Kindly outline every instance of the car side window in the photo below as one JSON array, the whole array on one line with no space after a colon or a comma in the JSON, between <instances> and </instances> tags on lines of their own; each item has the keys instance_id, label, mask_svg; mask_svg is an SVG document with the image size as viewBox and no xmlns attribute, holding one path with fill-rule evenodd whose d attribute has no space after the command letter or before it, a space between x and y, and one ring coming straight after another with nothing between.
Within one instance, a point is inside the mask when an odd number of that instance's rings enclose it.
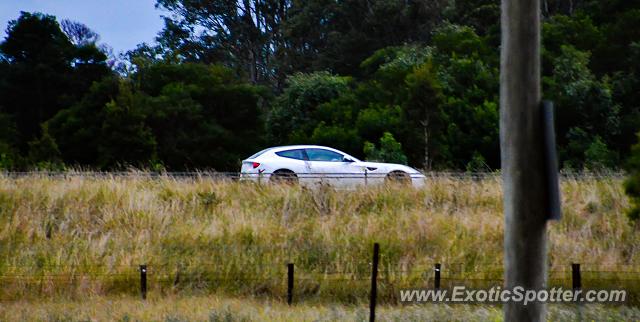
<instances>
[{"instance_id":1,"label":"car side window","mask_svg":"<svg viewBox=\"0 0 640 322\"><path fill-rule=\"evenodd\" d=\"M281 157L289 158L299 160L304 160L306 159L305 154L303 149L296 149L292 150L288 150L277 152L275 152L275 154Z\"/></svg>"},{"instance_id":2,"label":"car side window","mask_svg":"<svg viewBox=\"0 0 640 322\"><path fill-rule=\"evenodd\" d=\"M342 154L328 150L322 149L306 149L307 154L310 161L314 161L337 162L342 162L344 157Z\"/></svg>"}]
</instances>

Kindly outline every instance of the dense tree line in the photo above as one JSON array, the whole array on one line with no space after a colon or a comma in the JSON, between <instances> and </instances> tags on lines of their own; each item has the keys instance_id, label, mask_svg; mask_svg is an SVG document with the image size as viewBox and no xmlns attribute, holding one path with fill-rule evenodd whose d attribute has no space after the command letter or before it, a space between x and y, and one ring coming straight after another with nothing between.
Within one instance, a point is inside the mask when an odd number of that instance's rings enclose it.
<instances>
[{"instance_id":1,"label":"dense tree line","mask_svg":"<svg viewBox=\"0 0 640 322\"><path fill-rule=\"evenodd\" d=\"M219 1L157 0L157 6L169 12L154 44L140 44L115 62L107 47L98 45L99 36L85 25L39 13L23 13L7 26L7 36L0 44L0 167L7 169L82 167L110 170L129 166L174 170L193 169L237 170L239 161L264 146L301 143L330 145L363 158L406 163L420 168L480 171L499 168L498 109L500 6L498 0L343 0L229 0ZM620 0L546 0L542 2L543 26L543 95L556 103L560 164L567 170L619 168L629 155L640 127L640 28L640 2Z\"/></svg>"}]
</instances>

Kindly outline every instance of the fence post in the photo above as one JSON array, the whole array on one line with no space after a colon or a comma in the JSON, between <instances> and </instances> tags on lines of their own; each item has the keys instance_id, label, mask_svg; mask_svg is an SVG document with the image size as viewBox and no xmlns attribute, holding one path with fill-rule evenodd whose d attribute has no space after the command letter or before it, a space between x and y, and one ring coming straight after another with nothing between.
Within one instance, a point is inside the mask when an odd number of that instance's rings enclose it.
<instances>
[{"instance_id":1,"label":"fence post","mask_svg":"<svg viewBox=\"0 0 640 322\"><path fill-rule=\"evenodd\" d=\"M377 278L379 259L379 243L374 243L373 254L372 270L371 283L371 287L370 310L370 317L369 322L375 322L375 312L377 293Z\"/></svg>"},{"instance_id":2,"label":"fence post","mask_svg":"<svg viewBox=\"0 0 640 322\"><path fill-rule=\"evenodd\" d=\"M140 274L140 288L143 301L144 300L146 300L147 292L147 265L143 265L145 264L139 266Z\"/></svg>"},{"instance_id":3,"label":"fence post","mask_svg":"<svg viewBox=\"0 0 640 322\"><path fill-rule=\"evenodd\" d=\"M574 290L579 289L581 289L581 281L580 264L578 263L574 263L570 266L572 266L572 287Z\"/></svg>"},{"instance_id":4,"label":"fence post","mask_svg":"<svg viewBox=\"0 0 640 322\"><path fill-rule=\"evenodd\" d=\"M368 184L368 170L369 169L365 168L364 176L365 186L369 185Z\"/></svg>"},{"instance_id":5,"label":"fence post","mask_svg":"<svg viewBox=\"0 0 640 322\"><path fill-rule=\"evenodd\" d=\"M290 305L292 304L293 295L294 279L294 264L292 263L288 263L287 266L288 283L287 284L287 304Z\"/></svg>"},{"instance_id":6,"label":"fence post","mask_svg":"<svg viewBox=\"0 0 640 322\"><path fill-rule=\"evenodd\" d=\"M441 269L441 265L440 263L436 263L434 269L434 288L436 289L440 289L440 283Z\"/></svg>"}]
</instances>

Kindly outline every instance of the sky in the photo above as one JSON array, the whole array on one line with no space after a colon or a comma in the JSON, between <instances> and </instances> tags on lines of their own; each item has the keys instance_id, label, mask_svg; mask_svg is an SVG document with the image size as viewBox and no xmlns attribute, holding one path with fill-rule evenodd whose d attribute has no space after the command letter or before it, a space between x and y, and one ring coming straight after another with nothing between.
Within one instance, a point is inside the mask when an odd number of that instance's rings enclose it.
<instances>
[{"instance_id":1,"label":"sky","mask_svg":"<svg viewBox=\"0 0 640 322\"><path fill-rule=\"evenodd\" d=\"M163 21L160 14L166 13L154 7L156 0L12 0L0 0L0 40L4 40L6 36L6 30L8 22L19 17L20 11L35 12L40 12L56 16L59 23L62 19L68 19L82 23L100 35L100 44L106 44L112 47L115 54L129 50L134 49L136 45L143 42L152 43L156 35L163 27Z\"/></svg>"}]
</instances>

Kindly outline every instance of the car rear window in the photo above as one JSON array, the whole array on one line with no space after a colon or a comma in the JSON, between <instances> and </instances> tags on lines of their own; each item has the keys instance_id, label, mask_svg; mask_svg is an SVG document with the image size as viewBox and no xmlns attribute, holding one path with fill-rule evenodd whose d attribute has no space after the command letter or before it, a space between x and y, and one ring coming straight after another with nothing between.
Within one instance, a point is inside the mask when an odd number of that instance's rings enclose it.
<instances>
[{"instance_id":1,"label":"car rear window","mask_svg":"<svg viewBox=\"0 0 640 322\"><path fill-rule=\"evenodd\" d=\"M288 150L277 152L275 154L282 157L294 159L299 160L305 160L305 156L304 151L303 149L294 149L292 150Z\"/></svg>"},{"instance_id":2,"label":"car rear window","mask_svg":"<svg viewBox=\"0 0 640 322\"><path fill-rule=\"evenodd\" d=\"M248 159L253 159L258 157L266 152L272 148L268 148L263 150L262 150L249 157Z\"/></svg>"}]
</instances>

